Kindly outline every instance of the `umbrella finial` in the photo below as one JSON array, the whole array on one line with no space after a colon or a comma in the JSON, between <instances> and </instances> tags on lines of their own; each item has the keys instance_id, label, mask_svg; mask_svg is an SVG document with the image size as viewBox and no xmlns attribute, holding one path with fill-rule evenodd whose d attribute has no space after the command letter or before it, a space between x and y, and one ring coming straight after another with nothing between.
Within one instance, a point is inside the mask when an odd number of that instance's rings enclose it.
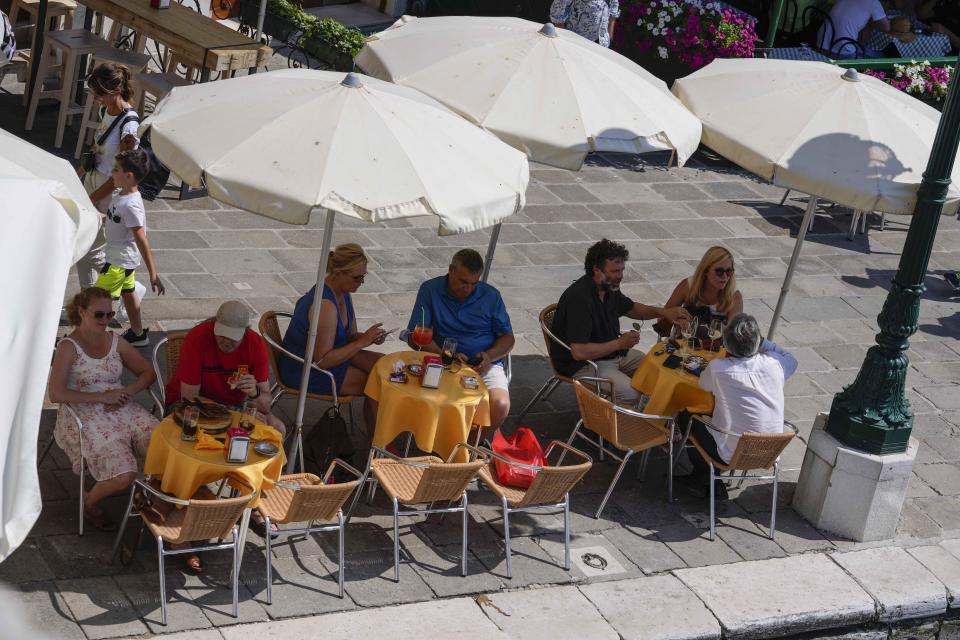
<instances>
[{"instance_id":1,"label":"umbrella finial","mask_svg":"<svg viewBox=\"0 0 960 640\"><path fill-rule=\"evenodd\" d=\"M554 38L559 37L555 26L551 23L545 23L538 32L546 37Z\"/></svg>"},{"instance_id":2,"label":"umbrella finial","mask_svg":"<svg viewBox=\"0 0 960 640\"><path fill-rule=\"evenodd\" d=\"M853 68L849 68L843 73L842 78L843 79L850 82L861 82L860 75L857 70Z\"/></svg>"},{"instance_id":3,"label":"umbrella finial","mask_svg":"<svg viewBox=\"0 0 960 640\"><path fill-rule=\"evenodd\" d=\"M359 88L363 85L358 75L353 72L348 72L345 76L340 85L351 88Z\"/></svg>"}]
</instances>

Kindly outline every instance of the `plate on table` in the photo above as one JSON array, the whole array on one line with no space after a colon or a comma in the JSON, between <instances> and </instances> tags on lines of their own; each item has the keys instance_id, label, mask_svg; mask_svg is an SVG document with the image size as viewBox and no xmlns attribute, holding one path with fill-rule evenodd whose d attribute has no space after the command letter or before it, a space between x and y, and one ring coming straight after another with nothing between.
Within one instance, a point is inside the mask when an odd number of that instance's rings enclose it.
<instances>
[{"instance_id":1,"label":"plate on table","mask_svg":"<svg viewBox=\"0 0 960 640\"><path fill-rule=\"evenodd\" d=\"M268 457L274 456L279 453L279 448L274 444L267 442L259 442L253 446L253 450L259 454Z\"/></svg>"},{"instance_id":2,"label":"plate on table","mask_svg":"<svg viewBox=\"0 0 960 640\"><path fill-rule=\"evenodd\" d=\"M205 400L200 400L192 403L182 400L175 405L173 416L178 425L183 425L183 412L185 407L192 406L199 408L200 416L198 427L210 434L225 432L231 425L234 419L231 412L225 405Z\"/></svg>"}]
</instances>

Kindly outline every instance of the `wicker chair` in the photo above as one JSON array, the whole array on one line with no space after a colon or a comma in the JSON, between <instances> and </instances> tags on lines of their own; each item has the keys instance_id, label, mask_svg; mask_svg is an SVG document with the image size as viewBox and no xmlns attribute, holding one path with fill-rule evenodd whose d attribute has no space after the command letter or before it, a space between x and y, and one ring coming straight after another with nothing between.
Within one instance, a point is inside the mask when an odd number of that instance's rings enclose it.
<instances>
[{"instance_id":1,"label":"wicker chair","mask_svg":"<svg viewBox=\"0 0 960 640\"><path fill-rule=\"evenodd\" d=\"M486 454L471 445L459 443L446 462L435 456L401 458L379 447L372 447L368 466L392 501L394 520L394 579L399 583L399 517L439 513L462 513L462 547L461 576L467 575L468 516L468 501L466 489L486 463ZM480 459L464 463L451 463L461 446L478 455ZM415 509L400 512L399 505L410 506L428 504L436 502L449 502L448 507ZM451 506L455 502L459 502L461 506Z\"/></svg>"},{"instance_id":2,"label":"wicker chair","mask_svg":"<svg viewBox=\"0 0 960 640\"><path fill-rule=\"evenodd\" d=\"M581 417L567 443L571 445L578 436L610 455L621 463L594 517L599 518L630 457L635 453L643 452L644 456L638 475L642 478L650 450L655 447L666 446L668 451L668 500L673 501L672 467L674 462L673 447L674 421L673 417L639 413L615 404L607 398L612 397L613 383L609 379L584 377L574 379L574 387L580 411ZM582 427L598 435L598 441L593 440L581 431ZM605 447L605 441L623 453L622 457ZM597 387L596 393L585 386L584 381Z\"/></svg>"},{"instance_id":3,"label":"wicker chair","mask_svg":"<svg viewBox=\"0 0 960 640\"><path fill-rule=\"evenodd\" d=\"M80 455L80 467L79 480L80 484L79 499L79 526L78 536L84 536L84 505L85 483L85 463L83 453L83 424L78 415L73 407L66 403L61 403L60 408L68 413L76 423L78 428ZM49 453L55 441L55 437L51 434L50 439L38 459L38 465L41 464Z\"/></svg>"},{"instance_id":4,"label":"wicker chair","mask_svg":"<svg viewBox=\"0 0 960 640\"><path fill-rule=\"evenodd\" d=\"M339 597L344 598L344 516L342 507L358 484L357 480L343 483L326 484L337 465L360 479L361 472L340 459L335 459L322 479L313 474L305 473L281 476L271 489L264 491L259 508L269 532L271 522L280 525L303 522L309 523L307 527L292 529L278 528L278 536L338 530L338 575ZM272 604L272 535L267 535L266 540L267 580L267 604ZM337 524L313 526L315 521L329 521L337 519Z\"/></svg>"},{"instance_id":5,"label":"wicker chair","mask_svg":"<svg viewBox=\"0 0 960 640\"><path fill-rule=\"evenodd\" d=\"M117 555L128 519L132 516L141 516L142 525L147 527L157 543L158 564L163 626L167 624L166 588L164 562L166 556L230 549L234 552L231 576L233 603L233 617L238 617L238 576L242 549L240 545L241 535L236 522L250 513L245 514L258 493L247 485L246 489L249 493L236 498L218 499L207 491L201 490L201 495L213 498L183 500L165 494L147 482L138 479L134 481L125 515L113 548L113 557ZM139 489L155 499L180 507L172 509L161 523L157 523L134 508L135 493ZM206 546L166 550L164 543L175 544L225 539L230 535L230 541ZM244 485L237 477L231 480ZM246 527L246 517L242 526Z\"/></svg>"},{"instance_id":6,"label":"wicker chair","mask_svg":"<svg viewBox=\"0 0 960 640\"><path fill-rule=\"evenodd\" d=\"M547 399L561 382L572 384L574 379L558 372L550 356L551 343L555 343L569 351L570 347L552 333L552 325L558 304L550 304L539 313L539 322L542 332L553 376L547 380L517 416L518 424L532 408L537 401ZM585 361L592 367L595 376L599 376L599 368L595 362L589 360Z\"/></svg>"},{"instance_id":7,"label":"wicker chair","mask_svg":"<svg viewBox=\"0 0 960 640\"><path fill-rule=\"evenodd\" d=\"M272 391L271 406L276 404L282 396L287 395L295 397L299 397L299 389L285 385L280 376L278 352L296 361L302 366L304 361L302 357L292 353L283 347L278 318L292 319L292 314L274 311L268 311L261 316L259 323L259 329L262 336L267 343L271 367L276 381ZM331 403L339 408L343 405L347 405L351 429L354 424L352 408L353 396L338 394L334 377L332 373L311 363L311 368L315 371L330 377L332 394L328 395L307 392L307 398ZM299 460L301 472L304 468L302 437L303 425L297 425L295 434L294 449L290 457L292 461L295 457Z\"/></svg>"},{"instance_id":8,"label":"wicker chair","mask_svg":"<svg viewBox=\"0 0 960 640\"><path fill-rule=\"evenodd\" d=\"M175 332L168 334L156 343L153 350L152 361L157 381L157 392L150 388L150 394L154 401L155 408L158 412L158 417L162 418L166 404L165 391L165 385L173 376L179 364L182 347L188 332ZM165 357L165 366L162 372L159 362L160 349L164 349Z\"/></svg>"},{"instance_id":9,"label":"wicker chair","mask_svg":"<svg viewBox=\"0 0 960 640\"><path fill-rule=\"evenodd\" d=\"M492 460L479 470L479 478L501 499L503 511L504 537L507 566L507 577L513 579L512 559L509 524L509 514L534 510L564 508L564 569L570 570L570 535L569 492L585 475L592 466L592 459L585 453L555 439L547 447L544 457L547 461L553 449L561 449L582 459L582 463L563 466L559 464L539 466L522 464L504 457L486 448L482 449ZM496 480L497 474L495 460L517 467L536 471L537 475L529 487L525 489L502 485Z\"/></svg>"},{"instance_id":10,"label":"wicker chair","mask_svg":"<svg viewBox=\"0 0 960 640\"><path fill-rule=\"evenodd\" d=\"M746 479L773 479L773 490L769 538L774 540L775 532L780 460L779 456L798 432L793 423L785 422L786 431L782 433L737 433L719 428L712 424L708 416L694 416L690 419L700 420L708 429L721 434L738 438L737 446L728 464L714 459L706 452L694 436L690 436L690 441L710 467L710 541L715 539L715 493L714 482L722 477L715 471L734 473L740 471L740 483ZM768 474L747 475L751 469L773 469L772 475Z\"/></svg>"}]
</instances>

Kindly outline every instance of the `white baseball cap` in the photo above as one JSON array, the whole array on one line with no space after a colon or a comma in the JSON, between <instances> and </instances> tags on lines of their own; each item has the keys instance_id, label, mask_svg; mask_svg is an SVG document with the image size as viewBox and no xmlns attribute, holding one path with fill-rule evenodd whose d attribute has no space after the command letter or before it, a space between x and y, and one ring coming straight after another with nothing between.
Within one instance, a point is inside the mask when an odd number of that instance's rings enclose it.
<instances>
[{"instance_id":1,"label":"white baseball cap","mask_svg":"<svg viewBox=\"0 0 960 640\"><path fill-rule=\"evenodd\" d=\"M234 300L223 303L218 310L214 327L214 334L223 337L239 342L243 339L250 322L250 313L248 307L240 301Z\"/></svg>"}]
</instances>

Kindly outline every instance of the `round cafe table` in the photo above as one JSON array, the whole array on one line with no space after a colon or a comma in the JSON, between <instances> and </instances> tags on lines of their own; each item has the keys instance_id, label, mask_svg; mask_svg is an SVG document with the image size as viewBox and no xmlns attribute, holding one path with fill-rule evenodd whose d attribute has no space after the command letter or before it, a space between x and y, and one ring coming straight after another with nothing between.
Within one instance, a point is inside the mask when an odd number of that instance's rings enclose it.
<instances>
[{"instance_id":1,"label":"round cafe table","mask_svg":"<svg viewBox=\"0 0 960 640\"><path fill-rule=\"evenodd\" d=\"M280 477L285 460L283 450L271 457L260 455L250 447L246 463L231 463L226 461L224 449L195 449L193 441L181 440L181 429L171 414L158 424L152 434L144 465L144 473L160 479L160 490L182 499L190 499L201 486L218 481L229 475L239 477L259 493L263 485L269 487ZM261 422L257 422L258 426L267 428L277 436L278 441L282 441L278 432ZM233 412L235 424L239 418L239 412ZM251 506L255 508L259 502L259 496Z\"/></svg>"},{"instance_id":2,"label":"round cafe table","mask_svg":"<svg viewBox=\"0 0 960 640\"><path fill-rule=\"evenodd\" d=\"M664 345L659 343L651 347L632 377L631 386L650 397L644 409L644 413L667 416L672 416L684 409L691 413L700 414L711 414L714 407L714 395L702 389L699 385L699 378L685 369L682 365L674 369L665 368L662 363L670 354L665 352L657 355ZM708 362L723 355L722 351L695 350L691 353L705 358Z\"/></svg>"},{"instance_id":3,"label":"round cafe table","mask_svg":"<svg viewBox=\"0 0 960 640\"><path fill-rule=\"evenodd\" d=\"M388 380L394 364L399 359L406 364L421 363L425 353L409 351L387 354L378 361L368 379L363 393L379 403L373 446L385 447L403 432L412 432L417 447L423 451L436 453L445 460L452 453L457 444L467 442L471 425L490 426L489 396L482 379L473 369L465 365L457 372L443 371L438 389L423 388L418 377L407 374L407 383L396 383ZM462 387L460 380L464 375L473 375L479 382L479 389L469 390ZM461 451L462 461L466 461L466 451Z\"/></svg>"}]
</instances>

